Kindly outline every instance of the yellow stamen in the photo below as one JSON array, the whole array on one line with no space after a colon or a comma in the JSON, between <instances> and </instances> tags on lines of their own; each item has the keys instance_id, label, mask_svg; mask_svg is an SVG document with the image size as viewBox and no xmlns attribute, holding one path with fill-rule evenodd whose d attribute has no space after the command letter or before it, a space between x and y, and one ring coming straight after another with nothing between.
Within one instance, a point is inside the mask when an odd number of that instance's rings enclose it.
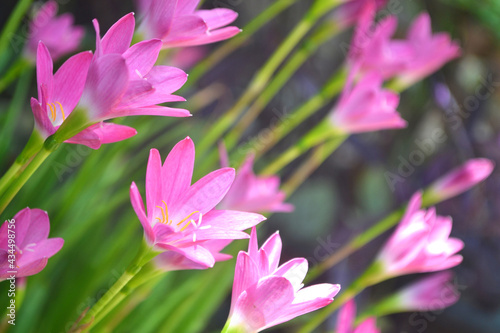
<instances>
[{"instance_id":1,"label":"yellow stamen","mask_svg":"<svg viewBox=\"0 0 500 333\"><path fill-rule=\"evenodd\" d=\"M57 103L60 107L62 115L63 121L64 121L66 117L65 116L64 110L62 104L60 102L56 101L55 103Z\"/></svg>"},{"instance_id":2,"label":"yellow stamen","mask_svg":"<svg viewBox=\"0 0 500 333\"><path fill-rule=\"evenodd\" d=\"M168 212L168 208L166 203L163 199L162 202L164 203L165 209L166 221L168 225L169 223L170 225L171 221L169 221Z\"/></svg>"},{"instance_id":3,"label":"yellow stamen","mask_svg":"<svg viewBox=\"0 0 500 333\"><path fill-rule=\"evenodd\" d=\"M196 213L199 213L199 211L195 211L193 212L187 216L187 217L180 221L177 225L179 225L186 221L187 219ZM190 222L189 220L188 225Z\"/></svg>"},{"instance_id":4,"label":"yellow stamen","mask_svg":"<svg viewBox=\"0 0 500 333\"><path fill-rule=\"evenodd\" d=\"M161 209L162 213L162 218L160 222L166 224L165 221L165 213L164 208L160 206L156 206L156 207ZM157 219L159 219L158 217Z\"/></svg>"},{"instance_id":5,"label":"yellow stamen","mask_svg":"<svg viewBox=\"0 0 500 333\"><path fill-rule=\"evenodd\" d=\"M190 225L191 221L193 221L193 220L189 220L187 224L182 228L181 227L180 231L183 231Z\"/></svg>"},{"instance_id":6,"label":"yellow stamen","mask_svg":"<svg viewBox=\"0 0 500 333\"><path fill-rule=\"evenodd\" d=\"M56 115L55 111L51 103L46 104L49 106L51 111L51 115L52 121L55 121Z\"/></svg>"}]
</instances>

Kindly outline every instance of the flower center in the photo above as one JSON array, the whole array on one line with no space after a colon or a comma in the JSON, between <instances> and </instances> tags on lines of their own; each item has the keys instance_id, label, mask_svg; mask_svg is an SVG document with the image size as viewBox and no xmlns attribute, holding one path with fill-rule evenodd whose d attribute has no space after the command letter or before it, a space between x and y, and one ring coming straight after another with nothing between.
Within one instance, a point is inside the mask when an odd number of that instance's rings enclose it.
<instances>
[{"instance_id":1,"label":"flower center","mask_svg":"<svg viewBox=\"0 0 500 333\"><path fill-rule=\"evenodd\" d=\"M57 101L53 103L47 103L50 109L50 116L49 116L54 123L57 117L57 107L58 105L61 112L63 122L66 118L62 104L59 102Z\"/></svg>"},{"instance_id":2,"label":"flower center","mask_svg":"<svg viewBox=\"0 0 500 333\"><path fill-rule=\"evenodd\" d=\"M163 199L162 202L164 204L164 208L163 206L155 206L160 209L161 209L162 215L162 217L156 217L157 220L161 223L168 225L172 225L173 221L169 219L168 212L168 208L166 203ZM182 231L184 230L191 224L192 220L188 220L191 216L197 213L199 213L199 211L194 211L191 213L175 225L179 226L182 224L187 221L187 223L179 230Z\"/></svg>"}]
</instances>

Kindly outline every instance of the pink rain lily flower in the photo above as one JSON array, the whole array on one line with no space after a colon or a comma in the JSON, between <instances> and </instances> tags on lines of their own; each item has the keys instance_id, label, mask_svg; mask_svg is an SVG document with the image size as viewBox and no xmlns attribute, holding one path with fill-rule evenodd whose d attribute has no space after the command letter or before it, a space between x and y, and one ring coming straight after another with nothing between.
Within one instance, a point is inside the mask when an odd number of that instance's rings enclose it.
<instances>
[{"instance_id":1,"label":"pink rain lily flower","mask_svg":"<svg viewBox=\"0 0 500 333\"><path fill-rule=\"evenodd\" d=\"M80 105L86 109L90 119L94 122L119 117L133 115L155 115L181 117L190 116L190 111L155 105L167 102L185 101L185 98L171 94L180 88L187 80L187 74L179 69L167 66L154 66L161 48L161 41L156 39L143 41L130 46L134 31L135 23L135 16L131 13L124 16L109 29L109 30L101 40L99 26L97 20L93 20L96 31L96 54L90 66L87 80Z\"/></svg>"},{"instance_id":2,"label":"pink rain lily flower","mask_svg":"<svg viewBox=\"0 0 500 333\"><path fill-rule=\"evenodd\" d=\"M239 28L233 26L225 27L236 19L238 14L231 10L224 8L219 8L208 10L196 10L200 0L137 0L137 4L142 21L138 31L146 38L154 38L161 39L164 48L192 46L212 43L227 39L232 37L240 32Z\"/></svg>"},{"instance_id":3,"label":"pink rain lily flower","mask_svg":"<svg viewBox=\"0 0 500 333\"><path fill-rule=\"evenodd\" d=\"M354 300L351 299L341 308L338 315L336 329L336 333L380 333L380 330L376 326L376 318L368 318L362 322L362 323L355 327L354 324L356 317L356 306Z\"/></svg>"},{"instance_id":4,"label":"pink rain lily flower","mask_svg":"<svg viewBox=\"0 0 500 333\"><path fill-rule=\"evenodd\" d=\"M258 247L256 229L252 228L248 252L240 251L237 258L232 295L230 314L224 332L259 332L265 329L290 320L296 317L323 307L331 303L340 289L340 285L326 284L319 284L304 288L302 282L308 270L307 260L303 258L294 258L278 267L282 247L281 238L277 232L270 237L259 250Z\"/></svg>"},{"instance_id":5,"label":"pink rain lily flower","mask_svg":"<svg viewBox=\"0 0 500 333\"><path fill-rule=\"evenodd\" d=\"M236 174L235 179L229 191L220 204L221 209L230 209L248 211L261 213L270 212L290 212L294 209L293 205L284 202L286 195L284 192L279 190L280 180L279 176L256 176L253 170L254 155L249 155ZM229 162L225 148L221 144L220 151L222 166L229 167Z\"/></svg>"},{"instance_id":6,"label":"pink rain lily flower","mask_svg":"<svg viewBox=\"0 0 500 333\"><path fill-rule=\"evenodd\" d=\"M362 73L374 71L379 73L385 79L394 77L402 87L408 86L432 73L449 61L460 55L460 47L451 40L449 35L445 33L432 34L430 19L428 13L422 13L412 24L405 40L393 40L392 38L397 26L397 18L393 16L388 17L382 20L373 29L374 5L371 13L369 9L363 12L352 43L349 56L352 67L360 69Z\"/></svg>"},{"instance_id":7,"label":"pink rain lily flower","mask_svg":"<svg viewBox=\"0 0 500 333\"><path fill-rule=\"evenodd\" d=\"M441 201L442 201L460 194L468 190L472 187L486 179L492 172L494 168L494 163L490 160L482 158L475 159L472 159L468 161L461 166L453 170L433 183L426 194Z\"/></svg>"},{"instance_id":8,"label":"pink rain lily flower","mask_svg":"<svg viewBox=\"0 0 500 333\"><path fill-rule=\"evenodd\" d=\"M456 288L452 281L453 274L449 271L446 271L433 274L414 283L397 292L391 299L393 301L395 309L396 308L400 310L397 312L424 311L430 311L443 309L452 305L458 301L460 294Z\"/></svg>"},{"instance_id":9,"label":"pink rain lily flower","mask_svg":"<svg viewBox=\"0 0 500 333\"><path fill-rule=\"evenodd\" d=\"M17 213L12 220L5 221L0 228L0 281L9 278L13 275L17 278L29 276L39 273L47 264L48 259L58 252L62 248L64 241L60 238L48 238L50 226L48 215L44 210L25 208ZM15 255L15 262L9 261L11 254Z\"/></svg>"},{"instance_id":10,"label":"pink rain lily flower","mask_svg":"<svg viewBox=\"0 0 500 333\"><path fill-rule=\"evenodd\" d=\"M356 133L381 130L384 129L394 129L406 127L407 123L401 117L396 109L399 103L399 95L389 90L382 88L383 80L377 73L370 73L364 77L352 87L348 82L344 91L337 105L331 114L331 121L335 129L341 132L348 133Z\"/></svg>"},{"instance_id":11,"label":"pink rain lily flower","mask_svg":"<svg viewBox=\"0 0 500 333\"><path fill-rule=\"evenodd\" d=\"M146 177L146 211L136 184L132 183L130 193L132 205L145 231L145 242L157 252L172 251L184 257L169 255L173 262L168 265L185 267L195 265L197 269L212 267L215 263L220 244L215 244L210 240L228 240L249 238L243 231L263 221L264 217L258 214L226 210L215 210L214 208L226 194L234 180L235 170L230 168L224 168L211 172L191 186L195 152L193 141L188 137L177 144L171 151L162 165L159 153L155 148L151 150L148 163ZM163 265L168 266L160 256Z\"/></svg>"},{"instance_id":12,"label":"pink rain lily flower","mask_svg":"<svg viewBox=\"0 0 500 333\"><path fill-rule=\"evenodd\" d=\"M382 274L388 277L392 277L406 274L438 271L447 269L458 265L462 260L462 256L455 254L462 249L464 245L462 241L458 239L449 237L452 227L452 219L449 217L444 217L436 215L435 209L424 210L420 210L422 199L422 194L418 192L411 199L409 203L405 214L392 236L382 249L378 256L378 262L381 266Z\"/></svg>"},{"instance_id":13,"label":"pink rain lily flower","mask_svg":"<svg viewBox=\"0 0 500 333\"><path fill-rule=\"evenodd\" d=\"M67 13L56 17L58 6L56 1L49 1L41 6L34 16L29 25L29 36L24 51L28 58L35 62L39 42L42 41L47 47L53 59L56 60L65 55L74 52L78 47L84 35L84 31L83 27L75 26L73 24L74 19L72 15Z\"/></svg>"},{"instance_id":14,"label":"pink rain lily flower","mask_svg":"<svg viewBox=\"0 0 500 333\"><path fill-rule=\"evenodd\" d=\"M155 105L167 102L184 101L184 98L172 94L186 82L187 76L181 69L165 66L154 66L161 47L160 40L151 40L140 42L130 47L135 25L134 14L128 14L115 23L101 40L98 22L94 20L96 32L96 51L92 60L87 56L84 64L75 64L72 69L78 72L77 81L73 84L73 78L63 78L70 81L61 81L63 86L49 89L45 94L53 97L45 97L45 102L32 103L35 115L44 129L51 128L46 114L52 117L52 124L57 130L59 136L71 143L81 143L97 149L101 144L123 140L135 134L135 129L102 122L112 118L133 115L155 115L181 117L191 116L188 110ZM42 54L40 61L39 96L43 90L43 85L52 78L51 74L52 62ZM72 101L66 105L61 101L63 98ZM54 130L45 130L51 135Z\"/></svg>"},{"instance_id":15,"label":"pink rain lily flower","mask_svg":"<svg viewBox=\"0 0 500 333\"><path fill-rule=\"evenodd\" d=\"M37 75L38 99L31 98L31 106L35 119L35 128L43 139L55 133L60 126L72 112L79 101L82 94L88 71L92 58L92 52L83 52L73 56L64 63L54 75L53 72L53 63L47 47L41 41L38 46L37 59ZM109 143L124 140L136 134L135 129L121 125L100 122L85 129L65 142L83 144L95 149L99 148L104 143Z\"/></svg>"}]
</instances>

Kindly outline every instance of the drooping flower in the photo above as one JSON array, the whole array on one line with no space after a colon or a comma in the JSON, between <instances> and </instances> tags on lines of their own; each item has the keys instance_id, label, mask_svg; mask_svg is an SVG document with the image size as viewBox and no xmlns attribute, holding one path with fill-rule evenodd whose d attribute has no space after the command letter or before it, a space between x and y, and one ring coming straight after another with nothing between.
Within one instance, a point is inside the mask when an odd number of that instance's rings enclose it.
<instances>
[{"instance_id":1,"label":"drooping flower","mask_svg":"<svg viewBox=\"0 0 500 333\"><path fill-rule=\"evenodd\" d=\"M356 133L386 129L401 128L406 127L406 123L401 117L396 109L399 103L399 95L387 89L382 89L383 79L376 73L370 73L361 79L351 87L351 83L346 84L345 89L338 103L331 114L331 121L336 130L346 133Z\"/></svg>"},{"instance_id":2,"label":"drooping flower","mask_svg":"<svg viewBox=\"0 0 500 333\"><path fill-rule=\"evenodd\" d=\"M132 205L145 231L145 240L149 246L158 252L171 251L180 255L168 255L174 261L169 265L178 267L195 266L199 269L213 267L218 252L216 243L206 241L217 240L228 240L249 238L243 231L263 221L264 217L258 214L235 211L214 209L228 191L234 179L234 169L224 168L212 172L191 185L195 153L193 141L188 137L177 144L171 151L162 165L159 153L156 149L151 149L146 176L146 211L136 184L132 183L130 193ZM162 265L167 266L164 259Z\"/></svg>"},{"instance_id":3,"label":"drooping flower","mask_svg":"<svg viewBox=\"0 0 500 333\"><path fill-rule=\"evenodd\" d=\"M280 180L278 176L256 176L253 171L253 166L254 156L250 154L236 173L235 179L229 191L219 205L223 209L230 209L248 211L261 213L270 212L289 212L293 210L293 205L284 202L286 194L279 189L280 184ZM223 167L229 167L226 149L221 145L220 147L221 163Z\"/></svg>"},{"instance_id":4,"label":"drooping flower","mask_svg":"<svg viewBox=\"0 0 500 333\"><path fill-rule=\"evenodd\" d=\"M452 227L452 221L450 217L444 217L436 215L435 209L424 210L420 210L422 199L422 193L416 193L411 199L409 203L405 214L395 231L389 240L378 255L377 260L381 267L382 273L385 277L392 277L407 274L440 271L456 266L462 261L462 256L455 254L462 249L464 244L461 240L449 237Z\"/></svg>"},{"instance_id":5,"label":"drooping flower","mask_svg":"<svg viewBox=\"0 0 500 333\"><path fill-rule=\"evenodd\" d=\"M57 60L64 55L74 52L78 47L84 35L84 31L83 27L73 25L74 18L69 12L56 17L58 6L56 2L51 0L41 6L34 16L29 25L29 33L24 52L29 59L35 61L39 42L42 41L47 47L53 60Z\"/></svg>"},{"instance_id":6,"label":"drooping flower","mask_svg":"<svg viewBox=\"0 0 500 333\"><path fill-rule=\"evenodd\" d=\"M472 159L438 179L430 186L426 194L440 201L442 201L460 194L468 190L488 177L492 172L495 164L490 160L482 158L478 158L476 159Z\"/></svg>"},{"instance_id":7,"label":"drooping flower","mask_svg":"<svg viewBox=\"0 0 500 333\"><path fill-rule=\"evenodd\" d=\"M355 327L354 323L356 318L356 306L355 302L351 298L340 310L337 318L336 333L380 333L380 330L376 326L376 319L372 317L366 319L361 323Z\"/></svg>"},{"instance_id":8,"label":"drooping flower","mask_svg":"<svg viewBox=\"0 0 500 333\"><path fill-rule=\"evenodd\" d=\"M451 280L453 275L450 271L446 271L433 274L409 285L396 293L385 302L387 306L392 305L394 310L390 313L417 311L430 311L443 309L452 305L458 301L460 294Z\"/></svg>"},{"instance_id":9,"label":"drooping flower","mask_svg":"<svg viewBox=\"0 0 500 333\"><path fill-rule=\"evenodd\" d=\"M304 288L302 282L308 270L307 260L303 258L295 258L279 266L282 243L278 233L273 234L260 249L258 249L256 229L252 228L248 252L240 251L237 258L232 294L230 314L226 326L226 332L259 332L265 329L290 320L296 317L323 307L331 303L340 289L340 285L324 284L319 284Z\"/></svg>"},{"instance_id":10,"label":"drooping flower","mask_svg":"<svg viewBox=\"0 0 500 333\"><path fill-rule=\"evenodd\" d=\"M38 100L32 97L31 106L35 120L35 128L43 139L55 133L70 114L78 103L82 94L92 56L92 52L82 52L69 58L53 75L53 63L47 47L41 41L38 46L37 59L37 76ZM99 148L101 144L114 142L123 140L136 134L135 129L121 125L100 122L82 131L65 142L83 144L95 149Z\"/></svg>"},{"instance_id":11,"label":"drooping flower","mask_svg":"<svg viewBox=\"0 0 500 333\"><path fill-rule=\"evenodd\" d=\"M47 213L39 209L35 209L25 208L17 213L12 220L5 221L0 228L0 281L9 278L13 275L17 278L29 276L39 273L47 264L48 259L58 252L62 247L64 242L62 238L48 238L50 227L49 219ZM16 260L12 262L12 257L8 256L14 254Z\"/></svg>"},{"instance_id":12,"label":"drooping flower","mask_svg":"<svg viewBox=\"0 0 500 333\"><path fill-rule=\"evenodd\" d=\"M373 27L374 9L371 11L367 10L361 15L349 53L349 59L352 67L357 68L363 73L375 71L380 74L384 79L395 78L399 85L405 87L410 85L437 70L447 62L459 56L460 52L459 46L451 40L449 35L445 33L432 34L430 19L427 13L423 13L412 23L406 39L400 40L391 39L397 27L397 17L390 16L380 21L375 28Z\"/></svg>"},{"instance_id":13,"label":"drooping flower","mask_svg":"<svg viewBox=\"0 0 500 333\"><path fill-rule=\"evenodd\" d=\"M138 8L142 22L139 28L139 32L146 38L154 38L161 39L165 48L191 46L212 43L230 38L240 32L239 28L233 26L225 27L234 21L238 16L236 12L225 8L219 8L208 10L196 10L200 0L137 0Z\"/></svg>"},{"instance_id":14,"label":"drooping flower","mask_svg":"<svg viewBox=\"0 0 500 333\"><path fill-rule=\"evenodd\" d=\"M155 105L167 102L184 101L184 98L172 94L186 82L187 76L183 71L173 67L163 66L154 66L161 47L161 42L157 40L149 40L140 42L130 47L135 25L134 15L132 13L124 16L112 26L102 39L101 37L98 22L94 19L94 26L96 30L96 51L93 58L88 67L88 73L82 87L83 91L75 99L71 106L60 110L55 107L51 111L56 123L61 126L57 131L58 138L79 143L88 142L90 136L96 136L101 139L101 143L119 141L135 134L135 129L104 123L102 121L118 117L133 115L155 115L181 117L191 116L187 110ZM39 103L42 108L37 110L41 119L48 110L44 103ZM94 133L80 133L87 128ZM65 89L69 90L71 86L66 82Z\"/></svg>"}]
</instances>

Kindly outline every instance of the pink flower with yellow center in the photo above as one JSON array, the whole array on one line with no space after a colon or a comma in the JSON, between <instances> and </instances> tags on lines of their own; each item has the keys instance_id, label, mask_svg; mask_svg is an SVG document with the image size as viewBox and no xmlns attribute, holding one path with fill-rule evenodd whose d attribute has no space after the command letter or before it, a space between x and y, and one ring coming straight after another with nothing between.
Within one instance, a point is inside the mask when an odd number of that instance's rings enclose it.
<instances>
[{"instance_id":1,"label":"pink flower with yellow center","mask_svg":"<svg viewBox=\"0 0 500 333\"><path fill-rule=\"evenodd\" d=\"M12 220L5 221L0 228L0 281L8 278L13 275L17 278L29 276L39 273L47 265L48 259L58 252L62 247L64 242L62 238L48 238L50 226L48 215L44 210L25 208L17 213ZM15 255L15 261L12 263L10 255Z\"/></svg>"},{"instance_id":2,"label":"pink flower with yellow center","mask_svg":"<svg viewBox=\"0 0 500 333\"><path fill-rule=\"evenodd\" d=\"M237 211L213 209L226 194L234 179L234 169L228 168L219 169L205 176L191 186L191 181L194 164L195 149L192 140L188 137L177 144L172 150L162 165L159 152L155 149L151 149L146 175L146 210L143 204L142 198L136 185L132 183L130 193L132 205L144 229L145 241L158 252L170 251L174 253L159 258L158 263L169 269L186 269L181 267L206 268L211 267L215 264L217 254L223 244L214 244L213 240L228 240L249 238L243 231L263 221L264 217L258 214Z\"/></svg>"}]
</instances>

